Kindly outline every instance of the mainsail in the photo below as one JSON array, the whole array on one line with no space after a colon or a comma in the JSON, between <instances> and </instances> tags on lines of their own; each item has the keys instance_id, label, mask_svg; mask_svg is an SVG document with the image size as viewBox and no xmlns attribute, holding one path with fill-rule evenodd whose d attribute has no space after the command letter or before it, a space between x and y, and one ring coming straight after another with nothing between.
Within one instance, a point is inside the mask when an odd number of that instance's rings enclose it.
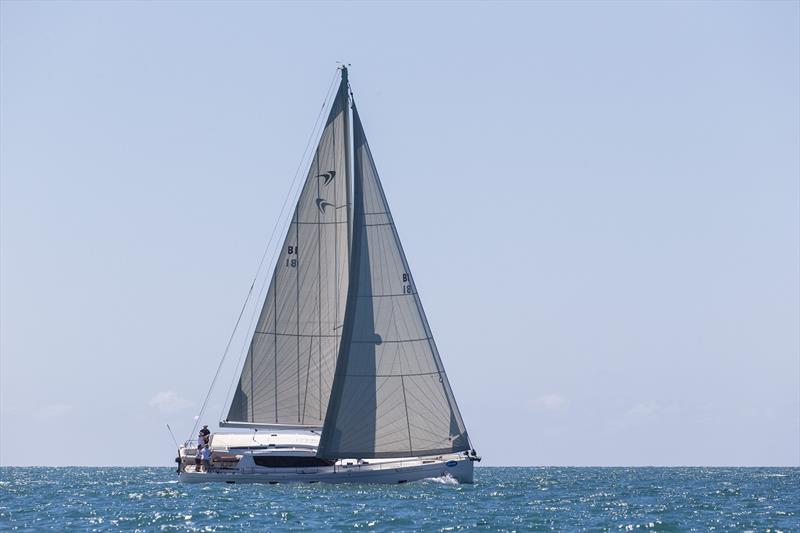
<instances>
[{"instance_id":1,"label":"mainsail","mask_svg":"<svg viewBox=\"0 0 800 533\"><path fill-rule=\"evenodd\" d=\"M469 440L419 299L415 285L394 224L357 111L353 104L354 140L354 180L352 244L349 290L342 338L330 401L318 451L320 458L370 458L432 455L468 450Z\"/></svg>"},{"instance_id":2,"label":"mainsail","mask_svg":"<svg viewBox=\"0 0 800 533\"><path fill-rule=\"evenodd\" d=\"M345 70L291 220L247 354L225 424L271 424L321 427L326 414L343 322L348 280L348 205L347 139L349 135L348 85Z\"/></svg>"}]
</instances>

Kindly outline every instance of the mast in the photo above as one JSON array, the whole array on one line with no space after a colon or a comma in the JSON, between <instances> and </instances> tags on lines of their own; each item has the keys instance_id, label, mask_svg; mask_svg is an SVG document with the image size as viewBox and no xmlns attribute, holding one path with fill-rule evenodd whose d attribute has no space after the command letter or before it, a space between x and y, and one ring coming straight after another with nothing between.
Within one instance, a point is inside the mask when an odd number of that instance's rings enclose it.
<instances>
[{"instance_id":1,"label":"mast","mask_svg":"<svg viewBox=\"0 0 800 533\"><path fill-rule=\"evenodd\" d=\"M341 68L342 73L341 78L340 91L344 91L342 98L346 105L344 112L344 128L345 174L346 190L347 230L347 257L351 257L352 229L352 184L351 157L352 133L350 111L351 106L349 96L350 91L347 65L343 64Z\"/></svg>"}]
</instances>

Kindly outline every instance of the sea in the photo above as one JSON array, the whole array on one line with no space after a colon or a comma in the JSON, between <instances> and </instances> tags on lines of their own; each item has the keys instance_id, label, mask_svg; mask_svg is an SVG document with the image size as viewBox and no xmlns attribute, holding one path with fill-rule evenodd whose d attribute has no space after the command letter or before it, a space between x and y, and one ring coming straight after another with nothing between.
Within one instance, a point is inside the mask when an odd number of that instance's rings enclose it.
<instances>
[{"instance_id":1,"label":"sea","mask_svg":"<svg viewBox=\"0 0 800 533\"><path fill-rule=\"evenodd\" d=\"M800 468L646 468L476 467L474 485L463 485L447 477L399 485L334 485L312 484L252 485L205 484L187 485L178 483L174 468L36 468L4 467L0 469L0 530L19 531L385 531L397 532L506 531L698 531L779 532L800 531Z\"/></svg>"}]
</instances>

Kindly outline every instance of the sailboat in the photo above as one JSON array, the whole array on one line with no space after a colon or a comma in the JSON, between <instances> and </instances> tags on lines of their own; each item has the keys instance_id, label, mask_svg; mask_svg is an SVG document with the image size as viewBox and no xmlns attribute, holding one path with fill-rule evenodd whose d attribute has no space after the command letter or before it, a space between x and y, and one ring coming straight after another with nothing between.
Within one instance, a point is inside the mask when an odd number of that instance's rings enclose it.
<instances>
[{"instance_id":1,"label":"sailboat","mask_svg":"<svg viewBox=\"0 0 800 533\"><path fill-rule=\"evenodd\" d=\"M178 469L182 482L270 483L313 482L402 483L445 475L463 483L473 483L473 463L480 460L471 443L424 312L350 89L347 66L341 66L339 85L301 190L224 420L219 423L220 428L233 428L213 433L208 437L209 460L204 468L195 458L198 444L190 440L179 448Z\"/></svg>"}]
</instances>

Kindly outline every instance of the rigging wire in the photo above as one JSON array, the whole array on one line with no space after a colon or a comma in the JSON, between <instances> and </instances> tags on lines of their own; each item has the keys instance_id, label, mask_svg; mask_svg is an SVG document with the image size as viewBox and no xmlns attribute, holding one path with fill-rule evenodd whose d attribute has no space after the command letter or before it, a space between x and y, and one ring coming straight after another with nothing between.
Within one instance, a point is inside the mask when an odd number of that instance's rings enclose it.
<instances>
[{"instance_id":1,"label":"rigging wire","mask_svg":"<svg viewBox=\"0 0 800 533\"><path fill-rule=\"evenodd\" d=\"M204 413L223 366L240 323L251 297L258 278L262 271L265 260L269 250L274 248L273 241L284 215L285 210L294 189L310 147L317 131L327 103L339 69L337 68L333 75L324 100L307 143L299 164L278 216L278 221L274 226L264 251L262 255L255 275L247 293L246 297L215 373L189 436L187 440L191 440L195 433ZM271 257L271 262L275 256L276 248ZM229 397L232 389L233 382L228 392Z\"/></svg>"}]
</instances>

